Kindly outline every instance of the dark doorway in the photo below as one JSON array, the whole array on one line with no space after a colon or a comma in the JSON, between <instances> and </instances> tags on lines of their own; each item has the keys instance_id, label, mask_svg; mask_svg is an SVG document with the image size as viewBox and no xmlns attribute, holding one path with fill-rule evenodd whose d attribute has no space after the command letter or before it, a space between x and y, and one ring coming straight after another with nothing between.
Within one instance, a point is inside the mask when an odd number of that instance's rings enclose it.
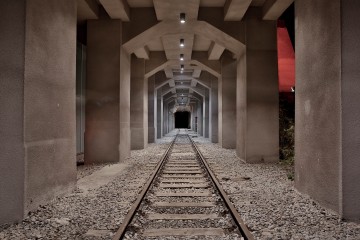
<instances>
[{"instance_id":1,"label":"dark doorway","mask_svg":"<svg viewBox=\"0 0 360 240\"><path fill-rule=\"evenodd\" d=\"M189 123L190 116L190 112L176 112L175 115L175 128L189 128L190 124Z\"/></svg>"}]
</instances>

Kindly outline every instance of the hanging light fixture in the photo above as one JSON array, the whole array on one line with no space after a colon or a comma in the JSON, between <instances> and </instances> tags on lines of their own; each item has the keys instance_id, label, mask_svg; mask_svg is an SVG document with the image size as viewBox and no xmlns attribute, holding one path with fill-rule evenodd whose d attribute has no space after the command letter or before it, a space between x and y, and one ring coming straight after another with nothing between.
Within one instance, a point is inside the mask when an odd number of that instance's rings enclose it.
<instances>
[{"instance_id":1,"label":"hanging light fixture","mask_svg":"<svg viewBox=\"0 0 360 240\"><path fill-rule=\"evenodd\" d=\"M181 65L181 71L184 71L184 65Z\"/></svg>"},{"instance_id":2,"label":"hanging light fixture","mask_svg":"<svg viewBox=\"0 0 360 240\"><path fill-rule=\"evenodd\" d=\"M180 47L184 47L185 46L184 41L184 39L180 39Z\"/></svg>"},{"instance_id":3,"label":"hanging light fixture","mask_svg":"<svg viewBox=\"0 0 360 240\"><path fill-rule=\"evenodd\" d=\"M180 54L180 61L184 61L184 54Z\"/></svg>"},{"instance_id":4,"label":"hanging light fixture","mask_svg":"<svg viewBox=\"0 0 360 240\"><path fill-rule=\"evenodd\" d=\"M185 17L185 13L180 13L180 23L184 24L186 22Z\"/></svg>"}]
</instances>

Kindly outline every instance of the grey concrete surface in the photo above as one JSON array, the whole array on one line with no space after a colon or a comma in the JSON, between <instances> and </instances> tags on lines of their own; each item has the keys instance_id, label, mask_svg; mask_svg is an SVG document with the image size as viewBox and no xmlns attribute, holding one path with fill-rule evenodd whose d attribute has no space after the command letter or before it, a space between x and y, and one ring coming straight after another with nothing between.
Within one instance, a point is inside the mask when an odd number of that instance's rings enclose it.
<instances>
[{"instance_id":1,"label":"grey concrete surface","mask_svg":"<svg viewBox=\"0 0 360 240\"><path fill-rule=\"evenodd\" d=\"M278 85L277 49L276 32L276 21L262 21L258 19L262 14L259 8L254 8L249 10L245 18L246 22L246 49L239 59L237 69L237 145L237 155L249 163L264 162L275 162L279 160L279 130Z\"/></svg>"},{"instance_id":2,"label":"grey concrete surface","mask_svg":"<svg viewBox=\"0 0 360 240\"><path fill-rule=\"evenodd\" d=\"M155 126L154 122L155 112L155 108L154 103L155 105L155 77L154 75L148 78L148 143L154 143L155 141Z\"/></svg>"},{"instance_id":3,"label":"grey concrete surface","mask_svg":"<svg viewBox=\"0 0 360 240\"><path fill-rule=\"evenodd\" d=\"M75 100L76 32L76 3L70 0L60 1L31 0L29 1L8 1L2 2L1 8L7 27L1 24L0 29L7 37L1 40L1 46L8 48L2 51L1 60L6 62L1 79L7 90L12 89L12 91L1 96L10 96L2 101L11 101L10 105L2 102L7 105L4 110L8 115L2 115L1 122L4 126L0 128L9 139L3 139L13 145L4 142L5 147L1 162L5 166L1 168L1 178L7 186L1 186L1 207L0 222L9 222L19 220L27 213L57 196L67 193L74 188L76 179Z\"/></svg>"},{"instance_id":4,"label":"grey concrete surface","mask_svg":"<svg viewBox=\"0 0 360 240\"><path fill-rule=\"evenodd\" d=\"M211 111L210 115L211 117L211 125L210 123L211 131L211 136L210 136L212 144L213 143L218 143L218 80L214 78L214 79L211 80L211 91L210 95Z\"/></svg>"},{"instance_id":5,"label":"grey concrete surface","mask_svg":"<svg viewBox=\"0 0 360 240\"><path fill-rule=\"evenodd\" d=\"M133 55L131 57L131 83L130 81L131 89L130 96L131 100L130 105L130 115L131 137L131 150L137 150L146 148L148 140L148 128L147 130L148 122L148 80L144 79L145 71L145 59L139 59Z\"/></svg>"},{"instance_id":6,"label":"grey concrete surface","mask_svg":"<svg viewBox=\"0 0 360 240\"><path fill-rule=\"evenodd\" d=\"M22 220L24 209L24 185L25 171L24 130L23 126L24 118L24 112L23 108L24 102L24 78L25 64L24 60L25 52L25 5L25 1L18 1L9 0L0 2L0 13L1 17L0 26L0 62L0 153L0 174L1 178L0 185L1 192L0 197L0 224Z\"/></svg>"},{"instance_id":7,"label":"grey concrete surface","mask_svg":"<svg viewBox=\"0 0 360 240\"><path fill-rule=\"evenodd\" d=\"M224 52L224 53L221 59L222 71L222 76L219 82L219 100L219 112L221 111L221 114L219 113L219 136L219 143L223 148L232 149L236 149L236 134L234 130L236 127L236 89L237 67L237 62L232 58L228 52Z\"/></svg>"},{"instance_id":8,"label":"grey concrete surface","mask_svg":"<svg viewBox=\"0 0 360 240\"><path fill-rule=\"evenodd\" d=\"M129 56L121 50L122 34L122 26L120 20L92 20L87 23L88 28L87 35L87 55L86 112L85 153L85 163L117 162L127 156L129 156L130 136L130 63Z\"/></svg>"},{"instance_id":9,"label":"grey concrete surface","mask_svg":"<svg viewBox=\"0 0 360 240\"><path fill-rule=\"evenodd\" d=\"M71 191L74 187L76 179L76 170L75 163L76 159L75 80L76 52L76 4L71 0L59 1L32 0L26 2L25 70L24 77L24 133L26 166L25 193L26 191L25 208L26 212L34 209L57 196Z\"/></svg>"},{"instance_id":10,"label":"grey concrete surface","mask_svg":"<svg viewBox=\"0 0 360 240\"><path fill-rule=\"evenodd\" d=\"M360 165L357 157L360 153L358 136L360 132L359 118L360 114L358 106L360 86L358 79L360 75L357 58L360 52L357 46L360 39L360 31L357 26L360 7L359 1L315 1L296 2L296 16L298 20L296 27L296 119L295 142L295 185L298 190L309 195L323 205L338 212L345 219L360 219L360 187L358 180ZM316 17L317 21L310 21Z\"/></svg>"}]
</instances>

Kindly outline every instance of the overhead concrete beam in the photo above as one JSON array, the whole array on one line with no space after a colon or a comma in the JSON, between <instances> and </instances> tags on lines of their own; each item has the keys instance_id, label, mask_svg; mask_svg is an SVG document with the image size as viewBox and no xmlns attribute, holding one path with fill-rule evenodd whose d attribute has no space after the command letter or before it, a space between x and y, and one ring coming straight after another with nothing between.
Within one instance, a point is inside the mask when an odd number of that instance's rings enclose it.
<instances>
[{"instance_id":1,"label":"overhead concrete beam","mask_svg":"<svg viewBox=\"0 0 360 240\"><path fill-rule=\"evenodd\" d=\"M84 21L90 19L98 19L99 13L99 7L98 3L94 0L77 0L77 20L80 21Z\"/></svg>"},{"instance_id":2,"label":"overhead concrete beam","mask_svg":"<svg viewBox=\"0 0 360 240\"><path fill-rule=\"evenodd\" d=\"M134 54L135 54L137 58L144 59L148 60L149 58L149 50L146 46L141 48L140 48L135 51Z\"/></svg>"},{"instance_id":3,"label":"overhead concrete beam","mask_svg":"<svg viewBox=\"0 0 360 240\"><path fill-rule=\"evenodd\" d=\"M197 83L198 82L194 79L192 79L191 82L191 87L196 87Z\"/></svg>"},{"instance_id":4,"label":"overhead concrete beam","mask_svg":"<svg viewBox=\"0 0 360 240\"><path fill-rule=\"evenodd\" d=\"M167 78L173 78L173 72L171 68L167 67L165 67L164 70L165 73Z\"/></svg>"},{"instance_id":5,"label":"overhead concrete beam","mask_svg":"<svg viewBox=\"0 0 360 240\"><path fill-rule=\"evenodd\" d=\"M238 21L242 20L242 19L250 5L252 1L253 0L227 0L224 6L224 20L227 21Z\"/></svg>"},{"instance_id":6,"label":"overhead concrete beam","mask_svg":"<svg viewBox=\"0 0 360 240\"><path fill-rule=\"evenodd\" d=\"M212 42L209 49L208 54L208 60L219 60L221 56L225 49L226 48L222 46L218 44L217 44L214 42Z\"/></svg>"},{"instance_id":7,"label":"overhead concrete beam","mask_svg":"<svg viewBox=\"0 0 360 240\"><path fill-rule=\"evenodd\" d=\"M130 21L130 8L126 0L99 0L100 4L101 3L108 14L112 19L120 19L123 21Z\"/></svg>"},{"instance_id":8,"label":"overhead concrete beam","mask_svg":"<svg viewBox=\"0 0 360 240\"><path fill-rule=\"evenodd\" d=\"M223 46L231 52L237 57L242 53L245 48L245 45L236 39L217 28L208 23L204 21L188 21L186 25L181 25L178 21L166 20L159 23L138 35L127 42L123 46L125 50L129 53L133 53L137 49L147 45L150 38L151 39L156 39L160 40L161 37L166 35L184 33L188 33L190 32L204 37L213 41L222 46Z\"/></svg>"},{"instance_id":9,"label":"overhead concrete beam","mask_svg":"<svg viewBox=\"0 0 360 240\"><path fill-rule=\"evenodd\" d=\"M264 3L263 10L263 20L277 20L282 14L294 1L295 0L268 0Z\"/></svg>"},{"instance_id":10,"label":"overhead concrete beam","mask_svg":"<svg viewBox=\"0 0 360 240\"><path fill-rule=\"evenodd\" d=\"M201 69L194 69L192 76L195 78L199 78L201 74Z\"/></svg>"},{"instance_id":11,"label":"overhead concrete beam","mask_svg":"<svg viewBox=\"0 0 360 240\"><path fill-rule=\"evenodd\" d=\"M201 62L197 60L193 60L189 61L186 61L182 62L182 64L187 65L195 65L199 67L190 67L193 69L200 69L204 70L208 72L216 77L220 77L220 69L216 69L216 70L213 69ZM147 69L148 72L146 72L145 77L147 78L151 76L160 71L164 70L166 67L175 65L177 66L179 65L179 61L177 60L169 60L169 61L162 63L154 68L152 69Z\"/></svg>"},{"instance_id":12,"label":"overhead concrete beam","mask_svg":"<svg viewBox=\"0 0 360 240\"><path fill-rule=\"evenodd\" d=\"M175 83L174 79L170 79L169 82L169 86L171 87L175 87Z\"/></svg>"}]
</instances>

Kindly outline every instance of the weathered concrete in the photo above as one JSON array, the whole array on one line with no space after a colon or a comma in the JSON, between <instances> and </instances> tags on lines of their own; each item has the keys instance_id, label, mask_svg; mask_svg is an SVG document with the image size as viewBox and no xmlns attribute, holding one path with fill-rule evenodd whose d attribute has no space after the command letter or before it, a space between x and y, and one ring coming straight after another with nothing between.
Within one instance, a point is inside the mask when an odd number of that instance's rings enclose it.
<instances>
[{"instance_id":1,"label":"weathered concrete","mask_svg":"<svg viewBox=\"0 0 360 240\"><path fill-rule=\"evenodd\" d=\"M34 209L55 197L71 191L75 187L76 175L75 159L76 155L75 122L75 82L76 48L76 2L69 0L61 1L31 0L27 1L13 0L0 2L0 12L2 19L0 23L0 85L1 126L0 173L1 177L0 186L1 190L0 199L0 224L21 220L27 212Z\"/></svg>"},{"instance_id":2,"label":"weathered concrete","mask_svg":"<svg viewBox=\"0 0 360 240\"><path fill-rule=\"evenodd\" d=\"M218 94L219 102L219 123L219 143L223 148L232 149L236 149L236 135L233 130L236 129L236 92L237 62L232 58L228 52L224 52L224 53L221 59L222 69L222 76L219 82Z\"/></svg>"},{"instance_id":3,"label":"weathered concrete","mask_svg":"<svg viewBox=\"0 0 360 240\"><path fill-rule=\"evenodd\" d=\"M137 150L146 148L148 140L148 128L147 130L148 122L148 80L144 79L145 71L145 59L139 59L132 54L131 61L131 94L130 92L131 100L130 104L131 110L131 120L130 124L131 128L131 150Z\"/></svg>"},{"instance_id":4,"label":"weathered concrete","mask_svg":"<svg viewBox=\"0 0 360 240\"><path fill-rule=\"evenodd\" d=\"M360 154L359 143L360 126L359 122L360 114L360 109L357 105L360 101L360 86L359 82L360 72L358 65L360 30L358 26L358 15L360 8L360 2L355 0L335 1L313 0L313 1L296 1L296 16L297 20L296 31L296 117L295 144L295 185L298 190L309 195L314 199L325 206L338 212L345 219L360 219L360 185L358 179L360 171L360 163L357 158Z\"/></svg>"},{"instance_id":5,"label":"weathered concrete","mask_svg":"<svg viewBox=\"0 0 360 240\"><path fill-rule=\"evenodd\" d=\"M204 136L205 138L209 138L210 126L210 115L209 117L210 109L210 93L208 89L205 90L204 108Z\"/></svg>"},{"instance_id":6,"label":"weathered concrete","mask_svg":"<svg viewBox=\"0 0 360 240\"><path fill-rule=\"evenodd\" d=\"M218 142L218 96L218 81L216 78L212 78L214 79L211 79L210 102L211 106L210 107L210 114L211 120L210 124L211 132L210 139L211 137L211 142L216 143Z\"/></svg>"},{"instance_id":7,"label":"weathered concrete","mask_svg":"<svg viewBox=\"0 0 360 240\"><path fill-rule=\"evenodd\" d=\"M154 143L155 141L155 122L154 124L155 112L155 77L154 75L148 78L148 143Z\"/></svg>"},{"instance_id":8,"label":"weathered concrete","mask_svg":"<svg viewBox=\"0 0 360 240\"><path fill-rule=\"evenodd\" d=\"M125 158L130 155L130 57L121 49L122 37L122 24L120 20L92 20L87 23L88 29L87 44L87 78L86 89L87 93L86 116L85 151L85 163L117 162Z\"/></svg>"},{"instance_id":9,"label":"weathered concrete","mask_svg":"<svg viewBox=\"0 0 360 240\"><path fill-rule=\"evenodd\" d=\"M248 12L245 18L247 27L246 34L246 49L239 59L237 69L237 137L237 155L249 163L264 162L275 162L279 160L279 132L278 87L277 45L276 38L276 21L264 21L258 20L262 13L260 8L251 8Z\"/></svg>"}]
</instances>

